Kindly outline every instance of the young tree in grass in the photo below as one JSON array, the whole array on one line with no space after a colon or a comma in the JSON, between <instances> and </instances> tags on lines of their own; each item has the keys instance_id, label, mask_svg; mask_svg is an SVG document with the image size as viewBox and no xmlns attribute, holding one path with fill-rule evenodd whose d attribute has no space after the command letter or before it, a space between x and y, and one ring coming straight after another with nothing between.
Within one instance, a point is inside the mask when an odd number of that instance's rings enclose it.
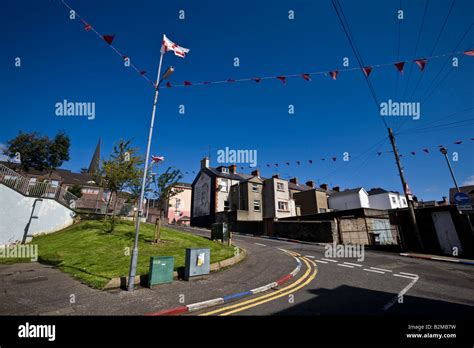
<instances>
[{"instance_id":1,"label":"young tree in grass","mask_svg":"<svg viewBox=\"0 0 474 348\"><path fill-rule=\"evenodd\" d=\"M173 169L169 166L168 169L163 173L154 177L154 181L155 187L154 194L156 198L159 209L159 220L157 225L155 229L154 243L158 243L160 241L161 233L161 221L163 217L163 213L165 209L165 205L168 204L169 199L183 191L175 187L174 186L181 180L182 176L181 172L177 169Z\"/></svg>"},{"instance_id":2,"label":"young tree in grass","mask_svg":"<svg viewBox=\"0 0 474 348\"><path fill-rule=\"evenodd\" d=\"M115 201L113 211L112 218L115 218L115 213L117 201L117 194L122 191L134 180L140 176L140 167L143 162L142 157L137 154L137 149L132 147L130 140L121 139L114 147L113 152L108 160L103 160L99 175L102 179L103 186L110 194L107 204L106 213L108 212L109 206L112 198L115 197Z\"/></svg>"}]
</instances>

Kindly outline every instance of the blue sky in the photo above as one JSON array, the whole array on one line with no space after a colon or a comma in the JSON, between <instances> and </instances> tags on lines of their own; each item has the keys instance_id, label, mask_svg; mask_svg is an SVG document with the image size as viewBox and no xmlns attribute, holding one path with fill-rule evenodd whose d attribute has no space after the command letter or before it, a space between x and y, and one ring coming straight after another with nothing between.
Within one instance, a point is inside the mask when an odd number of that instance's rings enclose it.
<instances>
[{"instance_id":1,"label":"blue sky","mask_svg":"<svg viewBox=\"0 0 474 348\"><path fill-rule=\"evenodd\" d=\"M276 167L267 168L266 164L291 162L290 166L282 165L277 169L283 177L297 176L300 181L313 180L344 188L359 186L402 190L392 153L377 156L377 152L390 150L385 129L361 72L341 72L336 82L319 74L310 83L298 78L288 79L286 86L275 80L166 89L160 94L152 153L165 156L165 163L190 172L199 168L199 160L211 151L211 164L216 165L217 149L256 149L262 175L268 176L276 172ZM69 19L68 12L58 0L2 0L0 19L2 49L0 55L0 91L3 101L0 105L0 143L5 143L20 131L36 131L52 136L62 128L71 138L71 160L62 167L74 170L87 167L99 137L102 137L102 156L109 154L115 141L131 137L144 154L148 130L154 89L129 68L125 68L120 58L91 32L86 32L78 21ZM344 56L349 58L350 68L358 65L330 1L130 1L66 1L102 34L116 34L114 44L153 79L156 73L162 34L191 51L184 60L169 53L164 57L164 68L172 64L176 69L170 80L172 84L260 76L270 76L341 69ZM453 184L443 158L435 148L441 143L459 154L459 160L452 163L459 182L474 181L472 122L422 129L472 118L474 98L472 84L474 58L460 56L460 66L452 69L446 58L430 59L416 90L421 73L418 68L407 65L403 77L392 67L374 69L370 77L380 101L422 102L420 120L391 117L387 121L391 127L408 132L397 137L407 181L417 196L426 199L441 198ZM398 46L399 21L396 16L400 1L340 0L341 4L360 52L367 66L428 56L434 48L434 55L452 52L471 23L474 4L471 0L457 0L435 47L435 43L452 0L430 1L417 53L414 53L425 4L425 0L401 1L405 19L400 24L400 50ZM59 117L55 115L55 103L64 101L95 102L97 115L93 121L82 117ZM459 50L473 49L474 44L472 27L459 46ZM350 162L341 162L342 152L351 153ZM20 69L14 66L16 56L23 60ZM179 10L185 10L185 21L178 18ZM293 115L287 114L290 103L296 109ZM288 20L288 10L295 12L294 20ZM424 147L432 148L430 155L421 153ZM337 162L318 160L338 156ZM233 66L235 56L240 59L240 67ZM185 105L185 115L179 113L179 105ZM191 173L183 179L190 182L195 178ZM464 140L462 145L453 145L454 140ZM306 164L297 167L296 159Z\"/></svg>"}]
</instances>

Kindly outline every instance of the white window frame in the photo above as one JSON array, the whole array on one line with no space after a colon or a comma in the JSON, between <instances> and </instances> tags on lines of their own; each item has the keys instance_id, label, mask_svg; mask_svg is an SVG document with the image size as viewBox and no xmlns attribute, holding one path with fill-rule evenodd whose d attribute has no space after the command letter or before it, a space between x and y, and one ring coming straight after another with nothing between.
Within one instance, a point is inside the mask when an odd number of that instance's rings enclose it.
<instances>
[{"instance_id":1,"label":"white window frame","mask_svg":"<svg viewBox=\"0 0 474 348\"><path fill-rule=\"evenodd\" d=\"M280 182L277 182L277 190L280 191L285 191L285 187L284 183Z\"/></svg>"},{"instance_id":2,"label":"white window frame","mask_svg":"<svg viewBox=\"0 0 474 348\"><path fill-rule=\"evenodd\" d=\"M258 185L254 183L252 183L252 192L258 192L256 193L260 192L258 190Z\"/></svg>"},{"instance_id":3,"label":"white window frame","mask_svg":"<svg viewBox=\"0 0 474 348\"><path fill-rule=\"evenodd\" d=\"M278 210L281 211L287 211L289 210L288 206L288 202L282 201L278 201Z\"/></svg>"},{"instance_id":4,"label":"white window frame","mask_svg":"<svg viewBox=\"0 0 474 348\"><path fill-rule=\"evenodd\" d=\"M260 202L261 204L260 200L254 200L253 203L253 207L254 211L261 211L261 206Z\"/></svg>"}]
</instances>

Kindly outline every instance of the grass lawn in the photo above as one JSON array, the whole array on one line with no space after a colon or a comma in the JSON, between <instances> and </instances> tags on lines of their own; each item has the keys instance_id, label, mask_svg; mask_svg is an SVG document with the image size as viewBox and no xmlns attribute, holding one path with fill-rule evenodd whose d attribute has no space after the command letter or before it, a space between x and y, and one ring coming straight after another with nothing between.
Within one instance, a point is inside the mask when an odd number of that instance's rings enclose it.
<instances>
[{"instance_id":1,"label":"grass lawn","mask_svg":"<svg viewBox=\"0 0 474 348\"><path fill-rule=\"evenodd\" d=\"M29 244L38 244L38 261L54 265L95 288L102 289L113 277L128 276L133 245L134 231L134 223L127 221L118 221L113 233L108 233L109 222L99 221L85 221L54 233L35 237ZM161 237L162 243L155 245L151 244L154 234L154 225L142 223L140 228L139 245L139 254L137 268L137 275L148 274L150 256L175 256L175 269L184 266L185 248L194 247L206 247L211 249L211 263L229 258L234 255L234 249L208 239L168 228L162 227ZM3 259L0 263L11 263L15 260ZM14 259L18 262L22 262L22 259Z\"/></svg>"}]
</instances>

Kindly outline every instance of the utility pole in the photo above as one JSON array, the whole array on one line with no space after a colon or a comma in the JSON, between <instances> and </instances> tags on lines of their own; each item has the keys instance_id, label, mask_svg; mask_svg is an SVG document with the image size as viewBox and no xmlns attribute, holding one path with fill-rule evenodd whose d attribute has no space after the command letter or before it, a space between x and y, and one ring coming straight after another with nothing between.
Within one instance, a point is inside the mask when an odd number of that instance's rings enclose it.
<instances>
[{"instance_id":1,"label":"utility pole","mask_svg":"<svg viewBox=\"0 0 474 348\"><path fill-rule=\"evenodd\" d=\"M460 192L460 190L452 168L449 160L447 154L447 149L441 146L440 151L444 156L445 158L449 169L454 183L456 188L457 192Z\"/></svg>"},{"instance_id":2,"label":"utility pole","mask_svg":"<svg viewBox=\"0 0 474 348\"><path fill-rule=\"evenodd\" d=\"M417 225L413 202L411 198L408 193L408 187L405 180L402 166L401 165L399 156L397 148L396 149L395 139L392 128L388 128L389 138L391 142L397 165L402 184L404 191L405 196L407 201L409 216L413 231L417 240L422 251L424 250L423 244L419 230Z\"/></svg>"}]
</instances>

